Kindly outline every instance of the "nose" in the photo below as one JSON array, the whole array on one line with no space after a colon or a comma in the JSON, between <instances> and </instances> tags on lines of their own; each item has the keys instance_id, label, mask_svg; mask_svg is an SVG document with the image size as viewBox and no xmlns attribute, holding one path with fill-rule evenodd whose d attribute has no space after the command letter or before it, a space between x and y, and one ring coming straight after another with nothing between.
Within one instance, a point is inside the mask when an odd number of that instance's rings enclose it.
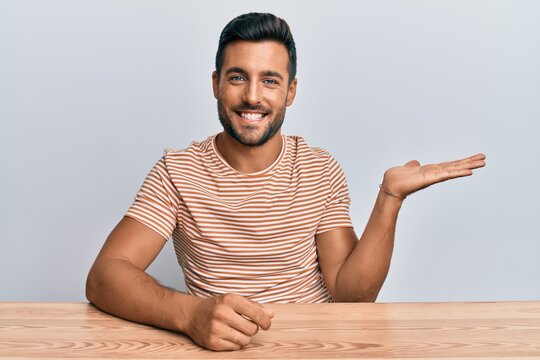
<instances>
[{"instance_id":1,"label":"nose","mask_svg":"<svg viewBox=\"0 0 540 360\"><path fill-rule=\"evenodd\" d=\"M250 105L256 105L260 103L262 94L261 93L261 87L258 81L253 80L249 80L245 85L243 98L244 102Z\"/></svg>"}]
</instances>

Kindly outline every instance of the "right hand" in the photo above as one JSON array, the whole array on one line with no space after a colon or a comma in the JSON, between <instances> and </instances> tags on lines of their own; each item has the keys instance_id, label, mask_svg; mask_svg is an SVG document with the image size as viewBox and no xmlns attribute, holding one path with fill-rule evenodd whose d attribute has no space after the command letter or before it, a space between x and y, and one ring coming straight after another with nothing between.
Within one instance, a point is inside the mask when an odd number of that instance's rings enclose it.
<instances>
[{"instance_id":1,"label":"right hand","mask_svg":"<svg viewBox=\"0 0 540 360\"><path fill-rule=\"evenodd\" d=\"M274 313L270 310L265 308L260 304L238 295L232 294L227 294L219 296L199 300L194 307L185 333L197 344L208 349L217 351L228 350L238 350L247 345L251 342L251 337L255 335L258 331L259 327L266 330L270 327Z\"/></svg>"}]
</instances>

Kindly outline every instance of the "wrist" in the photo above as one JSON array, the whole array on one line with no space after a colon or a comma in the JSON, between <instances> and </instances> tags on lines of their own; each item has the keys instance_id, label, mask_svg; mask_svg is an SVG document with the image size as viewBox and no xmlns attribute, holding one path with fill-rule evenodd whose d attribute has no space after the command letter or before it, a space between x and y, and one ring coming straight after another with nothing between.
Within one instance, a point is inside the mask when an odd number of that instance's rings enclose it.
<instances>
[{"instance_id":1,"label":"wrist","mask_svg":"<svg viewBox=\"0 0 540 360\"><path fill-rule=\"evenodd\" d=\"M383 183L379 185L380 191L386 195L402 201L406 199L406 196L404 196L394 191L389 190L385 184Z\"/></svg>"},{"instance_id":2,"label":"wrist","mask_svg":"<svg viewBox=\"0 0 540 360\"><path fill-rule=\"evenodd\" d=\"M204 299L195 296L189 295L182 293L176 292L173 297L172 307L173 309L173 316L174 330L181 332L185 334L188 334L191 327L193 313L195 315L196 309L199 305Z\"/></svg>"},{"instance_id":3,"label":"wrist","mask_svg":"<svg viewBox=\"0 0 540 360\"><path fill-rule=\"evenodd\" d=\"M393 211L399 211L404 200L404 199L392 196L387 193L381 188L378 193L377 200L376 199L377 208L381 211L386 212L382 209Z\"/></svg>"}]
</instances>

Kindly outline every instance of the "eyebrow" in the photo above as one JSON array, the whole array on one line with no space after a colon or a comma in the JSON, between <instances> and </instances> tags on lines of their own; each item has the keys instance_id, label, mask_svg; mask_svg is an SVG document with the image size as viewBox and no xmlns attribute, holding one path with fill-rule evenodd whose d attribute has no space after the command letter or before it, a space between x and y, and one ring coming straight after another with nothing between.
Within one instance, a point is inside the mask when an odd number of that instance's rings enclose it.
<instances>
[{"instance_id":1,"label":"eyebrow","mask_svg":"<svg viewBox=\"0 0 540 360\"><path fill-rule=\"evenodd\" d=\"M283 76L278 72L270 70L262 71L262 75L265 76L275 77L280 79L283 80ZM238 67L231 67L226 70L225 74L236 73L246 74L248 72L242 68Z\"/></svg>"},{"instance_id":2,"label":"eyebrow","mask_svg":"<svg viewBox=\"0 0 540 360\"><path fill-rule=\"evenodd\" d=\"M268 71L264 71L263 74L264 76L275 77L279 78L279 79L283 80L283 78L281 74L275 71L274 71L266 70Z\"/></svg>"}]
</instances>

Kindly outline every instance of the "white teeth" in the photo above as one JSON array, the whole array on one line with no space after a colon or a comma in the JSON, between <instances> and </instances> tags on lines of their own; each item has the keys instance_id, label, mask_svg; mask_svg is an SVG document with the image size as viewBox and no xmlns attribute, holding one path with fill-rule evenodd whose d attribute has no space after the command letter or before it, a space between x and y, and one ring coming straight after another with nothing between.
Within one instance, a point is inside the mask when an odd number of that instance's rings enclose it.
<instances>
[{"instance_id":1,"label":"white teeth","mask_svg":"<svg viewBox=\"0 0 540 360\"><path fill-rule=\"evenodd\" d=\"M241 113L241 116L246 119L249 120L253 121L262 119L263 116L265 116L261 113Z\"/></svg>"}]
</instances>

